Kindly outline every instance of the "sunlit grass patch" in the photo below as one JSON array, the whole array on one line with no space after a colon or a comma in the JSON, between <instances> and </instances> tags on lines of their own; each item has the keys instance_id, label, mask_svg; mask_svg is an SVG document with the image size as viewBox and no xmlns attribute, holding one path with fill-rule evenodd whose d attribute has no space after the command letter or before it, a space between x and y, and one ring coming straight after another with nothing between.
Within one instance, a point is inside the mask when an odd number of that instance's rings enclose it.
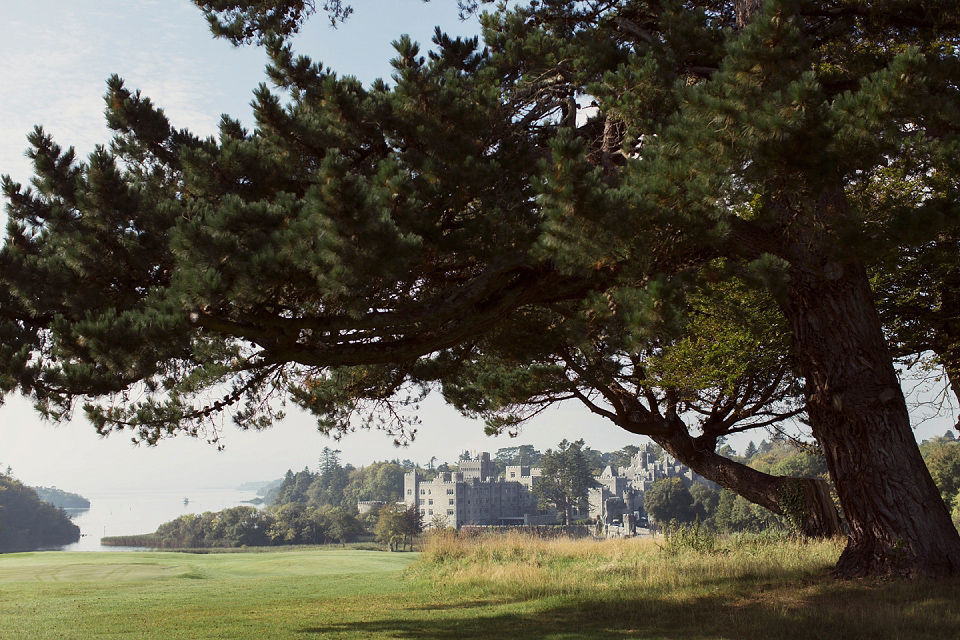
<instances>
[{"instance_id":1,"label":"sunlit grass patch","mask_svg":"<svg viewBox=\"0 0 960 640\"><path fill-rule=\"evenodd\" d=\"M718 581L735 581L746 586L763 580L823 575L835 562L840 550L839 541L807 541L785 537L772 539L757 535L724 538L722 552L705 553L690 549L665 550L662 539L640 538L604 540L539 539L511 533L482 536L463 536L450 532L431 536L418 564L410 570L412 574L451 584L496 590L512 589L518 592L538 592L548 589L569 593L594 593L607 591L654 592L671 598L682 585L684 593L708 587Z\"/></svg>"}]
</instances>

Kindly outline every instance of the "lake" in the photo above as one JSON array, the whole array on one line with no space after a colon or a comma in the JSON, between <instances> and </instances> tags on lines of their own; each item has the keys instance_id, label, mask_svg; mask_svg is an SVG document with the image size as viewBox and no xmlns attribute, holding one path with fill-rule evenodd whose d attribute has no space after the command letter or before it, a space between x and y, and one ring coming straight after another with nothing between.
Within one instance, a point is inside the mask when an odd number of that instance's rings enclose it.
<instances>
[{"instance_id":1,"label":"lake","mask_svg":"<svg viewBox=\"0 0 960 640\"><path fill-rule=\"evenodd\" d=\"M90 500L91 508L82 510L66 510L75 524L81 528L81 538L79 542L59 548L65 551L128 551L128 547L105 547L100 544L101 537L153 533L159 525L186 514L197 514L209 511L217 511L241 505L256 497L256 492L227 488L223 489L202 489L174 495L169 489L141 490L134 492L127 490L105 491L83 496ZM185 497L190 501L184 505Z\"/></svg>"}]
</instances>

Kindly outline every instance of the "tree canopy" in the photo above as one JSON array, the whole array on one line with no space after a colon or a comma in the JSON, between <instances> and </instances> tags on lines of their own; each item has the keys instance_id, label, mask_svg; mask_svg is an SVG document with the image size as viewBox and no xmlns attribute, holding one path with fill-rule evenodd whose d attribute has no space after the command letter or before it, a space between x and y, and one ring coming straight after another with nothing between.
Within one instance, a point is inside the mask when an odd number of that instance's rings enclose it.
<instances>
[{"instance_id":1,"label":"tree canopy","mask_svg":"<svg viewBox=\"0 0 960 640\"><path fill-rule=\"evenodd\" d=\"M321 472L313 473L308 469L295 473L290 469L277 490L270 504L277 507L292 503L313 507L336 506L354 512L359 501L376 501L393 504L401 499L405 469L394 462L379 461L357 470L350 465L344 467L338 463L324 467L325 457L321 457Z\"/></svg>"},{"instance_id":2,"label":"tree canopy","mask_svg":"<svg viewBox=\"0 0 960 640\"><path fill-rule=\"evenodd\" d=\"M255 131L225 116L217 138L203 140L172 126L161 110L115 77L108 81L107 118L115 139L82 162L39 127L30 137L36 176L32 189L4 180L10 222L0 261L0 389L26 392L49 417L65 417L79 402L100 433L123 429L149 444L177 432L201 435L226 411L244 428L265 426L281 415L280 398L312 411L326 432L348 431L357 420L385 428L401 442L416 424L408 411L436 385L461 409L489 414L494 429L511 429L549 403L573 397L636 433L649 435L684 462L777 507L779 485L714 453L722 436L804 411L824 454L850 526L850 543L837 569L849 575L891 570L935 574L960 572L960 540L916 447L865 267L870 258L920 252L957 221L959 22L952 2L821 0L547 1L499 7L481 17L484 44L437 33L426 56L409 38L398 39L393 78L367 87L300 57L283 40L315 7L312 2L202 2L220 36L264 43L275 92L263 85L254 93ZM911 190L889 189L892 175L910 183ZM343 18L347 9L337 2L324 7Z\"/></svg>"},{"instance_id":3,"label":"tree canopy","mask_svg":"<svg viewBox=\"0 0 960 640\"><path fill-rule=\"evenodd\" d=\"M694 522L697 514L694 505L694 499L689 489L680 478L665 478L655 482L644 492L643 499L644 510L660 525L668 525L672 522L683 524Z\"/></svg>"},{"instance_id":4,"label":"tree canopy","mask_svg":"<svg viewBox=\"0 0 960 640\"><path fill-rule=\"evenodd\" d=\"M63 510L41 500L34 489L25 485L11 475L0 473L0 552L30 551L44 548L57 547L77 542L80 538L80 529L70 519Z\"/></svg>"},{"instance_id":5,"label":"tree canopy","mask_svg":"<svg viewBox=\"0 0 960 640\"><path fill-rule=\"evenodd\" d=\"M564 440L560 442L556 450L548 449L543 453L538 464L541 470L541 474L533 486L533 492L537 497L542 509L550 505L556 505L558 511L564 513L564 524L568 525L572 524L572 516L574 508L581 509L586 508L588 491L595 483L584 452L585 441L581 439L574 442Z\"/></svg>"},{"instance_id":6,"label":"tree canopy","mask_svg":"<svg viewBox=\"0 0 960 640\"><path fill-rule=\"evenodd\" d=\"M422 531L423 525L420 512L416 505L412 505L405 510L400 504L385 505L380 509L375 529L377 540L389 547L390 551L404 550L409 546L412 550L414 536Z\"/></svg>"}]
</instances>

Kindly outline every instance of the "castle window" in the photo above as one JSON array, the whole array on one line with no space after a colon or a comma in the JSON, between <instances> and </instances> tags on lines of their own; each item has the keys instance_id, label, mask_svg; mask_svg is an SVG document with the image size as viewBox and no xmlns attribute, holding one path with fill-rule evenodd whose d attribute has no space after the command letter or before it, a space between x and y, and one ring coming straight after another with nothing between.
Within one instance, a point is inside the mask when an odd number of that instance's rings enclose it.
<instances>
[{"instance_id":1,"label":"castle window","mask_svg":"<svg viewBox=\"0 0 960 640\"><path fill-rule=\"evenodd\" d=\"M454 515L454 510L450 509L447 510L447 515Z\"/></svg>"},{"instance_id":2,"label":"castle window","mask_svg":"<svg viewBox=\"0 0 960 640\"><path fill-rule=\"evenodd\" d=\"M429 505L433 505L433 500L431 499L429 499L428 503Z\"/></svg>"},{"instance_id":3,"label":"castle window","mask_svg":"<svg viewBox=\"0 0 960 640\"><path fill-rule=\"evenodd\" d=\"M454 505L454 499L451 499L448 501L449 505Z\"/></svg>"}]
</instances>

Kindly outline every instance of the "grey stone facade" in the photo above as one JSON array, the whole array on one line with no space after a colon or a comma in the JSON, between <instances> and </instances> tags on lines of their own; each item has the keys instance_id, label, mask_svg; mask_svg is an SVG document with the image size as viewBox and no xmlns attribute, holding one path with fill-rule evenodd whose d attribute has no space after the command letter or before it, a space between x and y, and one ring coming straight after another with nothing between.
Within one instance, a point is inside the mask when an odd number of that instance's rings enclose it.
<instances>
[{"instance_id":1,"label":"grey stone facade","mask_svg":"<svg viewBox=\"0 0 960 640\"><path fill-rule=\"evenodd\" d=\"M358 515L363 515L381 507L386 503L382 501L359 501L357 504Z\"/></svg>"},{"instance_id":2,"label":"grey stone facade","mask_svg":"<svg viewBox=\"0 0 960 640\"><path fill-rule=\"evenodd\" d=\"M539 510L536 498L532 492L541 470L524 466L507 466L504 476L494 477L494 466L489 453L483 452L475 459L459 462L460 471L442 473L428 482L416 471L404 474L404 501L407 507L417 504L425 525L430 526L438 516L446 519L446 525L458 528L465 525L546 524L556 522L556 512Z\"/></svg>"},{"instance_id":3,"label":"grey stone facade","mask_svg":"<svg viewBox=\"0 0 960 640\"><path fill-rule=\"evenodd\" d=\"M594 518L602 517L608 525L613 519L622 519L623 514L642 513L643 492L656 481L665 478L680 477L688 488L695 482L703 484L711 488L718 486L700 476L665 452L662 460L657 460L650 448L643 448L631 461L630 466L618 469L612 466L606 467L599 477L595 478L598 486L589 489L589 517Z\"/></svg>"}]
</instances>

